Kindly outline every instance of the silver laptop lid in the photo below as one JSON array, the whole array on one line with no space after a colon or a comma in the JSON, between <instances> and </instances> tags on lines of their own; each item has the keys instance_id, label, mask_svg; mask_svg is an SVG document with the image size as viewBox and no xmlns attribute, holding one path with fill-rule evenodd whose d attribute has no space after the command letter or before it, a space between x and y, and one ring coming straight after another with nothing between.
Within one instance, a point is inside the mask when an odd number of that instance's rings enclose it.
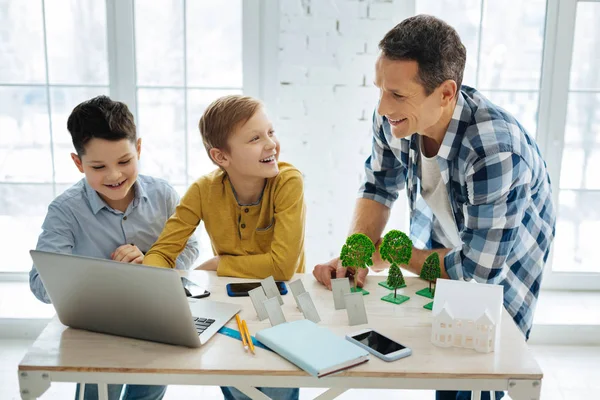
<instances>
[{"instance_id":1,"label":"silver laptop lid","mask_svg":"<svg viewBox=\"0 0 600 400\"><path fill-rule=\"evenodd\" d=\"M191 347L199 347L201 344L194 326L192 314L180 280L180 275L174 270L79 256L52 253L32 250L30 254L61 322L70 327L111 334ZM218 318L221 325L227 322L240 308L227 310L229 315ZM205 308L212 311L213 307L201 307L200 313ZM221 328L215 326L210 333ZM211 314L204 317L211 318ZM198 307L196 302L194 309Z\"/></svg>"}]
</instances>

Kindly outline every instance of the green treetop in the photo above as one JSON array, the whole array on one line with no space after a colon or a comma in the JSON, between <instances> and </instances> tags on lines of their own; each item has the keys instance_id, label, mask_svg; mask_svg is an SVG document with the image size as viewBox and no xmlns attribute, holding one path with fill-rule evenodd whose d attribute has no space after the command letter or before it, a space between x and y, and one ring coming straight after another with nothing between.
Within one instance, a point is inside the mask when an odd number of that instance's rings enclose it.
<instances>
[{"instance_id":1,"label":"green treetop","mask_svg":"<svg viewBox=\"0 0 600 400\"><path fill-rule=\"evenodd\" d=\"M391 263L391 264L404 265L408 265L412 255L412 242L408 236L399 230L390 230L384 237L380 246L379 251L382 259Z\"/></svg>"},{"instance_id":2,"label":"green treetop","mask_svg":"<svg viewBox=\"0 0 600 400\"><path fill-rule=\"evenodd\" d=\"M440 278L441 274L440 265L440 261L439 256L437 252L434 252L429 255L425 261L421 270L420 277L425 280L429 281L429 291L432 292L432 282L435 283L436 279Z\"/></svg>"},{"instance_id":3,"label":"green treetop","mask_svg":"<svg viewBox=\"0 0 600 400\"><path fill-rule=\"evenodd\" d=\"M388 276L387 281L387 285L394 288L394 298L398 297L397 296L397 289L405 284L405 280L403 276L402 272L398 265L394 263L390 267Z\"/></svg>"},{"instance_id":4,"label":"green treetop","mask_svg":"<svg viewBox=\"0 0 600 400\"><path fill-rule=\"evenodd\" d=\"M340 257L343 267L352 267L356 268L356 274L358 273L358 269L365 268L373 265L372 256L376 249L373 243L369 237L359 232L348 237L344 245L341 250ZM354 285L356 289L356 279L354 279Z\"/></svg>"}]
</instances>

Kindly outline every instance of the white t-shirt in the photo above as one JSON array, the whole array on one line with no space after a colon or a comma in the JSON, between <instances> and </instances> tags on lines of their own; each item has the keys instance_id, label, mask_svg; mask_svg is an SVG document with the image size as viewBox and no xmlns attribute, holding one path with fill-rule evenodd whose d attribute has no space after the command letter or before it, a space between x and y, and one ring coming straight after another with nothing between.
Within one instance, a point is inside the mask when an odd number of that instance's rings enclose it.
<instances>
[{"instance_id":1,"label":"white t-shirt","mask_svg":"<svg viewBox=\"0 0 600 400\"><path fill-rule=\"evenodd\" d=\"M462 245L454 217L445 183L442 178L436 155L432 157L426 157L423 152L423 143L422 136L419 135L421 179L421 195L439 222L444 232L444 237L439 238L442 245L448 248L454 248Z\"/></svg>"}]
</instances>

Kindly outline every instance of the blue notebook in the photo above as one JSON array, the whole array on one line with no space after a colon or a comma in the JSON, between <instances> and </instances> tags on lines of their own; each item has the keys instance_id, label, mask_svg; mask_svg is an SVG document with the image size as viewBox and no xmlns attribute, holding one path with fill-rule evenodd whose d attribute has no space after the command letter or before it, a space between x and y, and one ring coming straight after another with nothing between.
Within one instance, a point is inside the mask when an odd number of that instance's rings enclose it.
<instances>
[{"instance_id":1,"label":"blue notebook","mask_svg":"<svg viewBox=\"0 0 600 400\"><path fill-rule=\"evenodd\" d=\"M316 377L322 377L366 362L370 359L368 352L341 337L337 336L327 328L321 327L309 320L304 319L280 324L257 332L256 338L261 342L289 361Z\"/></svg>"}]
</instances>

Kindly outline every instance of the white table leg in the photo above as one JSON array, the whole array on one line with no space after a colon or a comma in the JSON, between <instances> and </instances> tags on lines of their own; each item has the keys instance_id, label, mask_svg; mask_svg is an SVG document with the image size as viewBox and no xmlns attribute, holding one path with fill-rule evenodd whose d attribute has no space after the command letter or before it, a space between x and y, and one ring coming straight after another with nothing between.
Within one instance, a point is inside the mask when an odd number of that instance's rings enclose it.
<instances>
[{"instance_id":1,"label":"white table leg","mask_svg":"<svg viewBox=\"0 0 600 400\"><path fill-rule=\"evenodd\" d=\"M541 391L541 380L509 380L509 384L508 393L510 397L514 400L539 400Z\"/></svg>"},{"instance_id":2,"label":"white table leg","mask_svg":"<svg viewBox=\"0 0 600 400\"><path fill-rule=\"evenodd\" d=\"M108 384L104 383L99 383L97 384L98 388L98 400L109 400L108 395Z\"/></svg>"},{"instance_id":3,"label":"white table leg","mask_svg":"<svg viewBox=\"0 0 600 400\"><path fill-rule=\"evenodd\" d=\"M78 395L78 400L84 400L85 385L87 385L84 383L79 383L80 387L79 396Z\"/></svg>"},{"instance_id":4,"label":"white table leg","mask_svg":"<svg viewBox=\"0 0 600 400\"><path fill-rule=\"evenodd\" d=\"M472 391L471 394L471 400L479 400L483 399L481 397L482 392L480 391Z\"/></svg>"},{"instance_id":5,"label":"white table leg","mask_svg":"<svg viewBox=\"0 0 600 400\"><path fill-rule=\"evenodd\" d=\"M248 386L235 386L235 388L253 400L271 400L270 398L260 391L254 387ZM272 399L275 400L277 399Z\"/></svg>"},{"instance_id":6,"label":"white table leg","mask_svg":"<svg viewBox=\"0 0 600 400\"><path fill-rule=\"evenodd\" d=\"M345 388L331 388L326 391L314 399L315 400L330 400L334 399L340 395L347 391L347 389Z\"/></svg>"},{"instance_id":7,"label":"white table leg","mask_svg":"<svg viewBox=\"0 0 600 400\"><path fill-rule=\"evenodd\" d=\"M51 382L49 373L43 372L23 371L19 371L18 375L21 399L25 400L32 399L36 399L46 392L50 386Z\"/></svg>"}]
</instances>

